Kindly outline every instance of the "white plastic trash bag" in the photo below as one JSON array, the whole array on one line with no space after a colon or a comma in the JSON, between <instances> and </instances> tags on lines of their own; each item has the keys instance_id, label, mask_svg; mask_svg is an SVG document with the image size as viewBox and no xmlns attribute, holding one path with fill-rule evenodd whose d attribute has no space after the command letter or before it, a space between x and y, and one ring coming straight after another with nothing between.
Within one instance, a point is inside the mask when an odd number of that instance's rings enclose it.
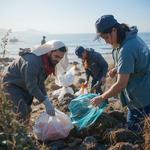
<instances>
[{"instance_id":1,"label":"white plastic trash bag","mask_svg":"<svg viewBox=\"0 0 150 150\"><path fill-rule=\"evenodd\" d=\"M68 87L68 86L72 85L74 80L74 76L71 72L67 72L67 73L58 77L58 82L56 83L60 86Z\"/></svg>"},{"instance_id":2,"label":"white plastic trash bag","mask_svg":"<svg viewBox=\"0 0 150 150\"><path fill-rule=\"evenodd\" d=\"M59 101L61 101L64 97L65 94L72 94L73 96L74 92L73 89L70 87L62 87L62 88L55 90L52 94L53 98L58 98Z\"/></svg>"},{"instance_id":3,"label":"white plastic trash bag","mask_svg":"<svg viewBox=\"0 0 150 150\"><path fill-rule=\"evenodd\" d=\"M75 76L79 74L81 71L79 67L76 66L78 65L75 65L71 67L67 72L69 72Z\"/></svg>"},{"instance_id":4,"label":"white plastic trash bag","mask_svg":"<svg viewBox=\"0 0 150 150\"><path fill-rule=\"evenodd\" d=\"M69 93L70 94L74 94L74 92L72 88L70 87L69 86L73 84L74 79L74 75L70 72L67 72L67 73L61 76L59 76L58 81L58 85L63 87L53 92L53 94L52 94L54 98L58 98L59 101L62 101L64 97L65 94Z\"/></svg>"},{"instance_id":5,"label":"white plastic trash bag","mask_svg":"<svg viewBox=\"0 0 150 150\"><path fill-rule=\"evenodd\" d=\"M70 131L73 127L72 123L70 119L67 115L60 111L56 109L55 110L56 113L55 116L50 116L46 113L45 112L41 114L39 118L37 120L33 128L33 132L34 132L36 138L40 140L45 141L56 140L64 138L68 136Z\"/></svg>"},{"instance_id":6,"label":"white plastic trash bag","mask_svg":"<svg viewBox=\"0 0 150 150\"><path fill-rule=\"evenodd\" d=\"M63 100L65 94L72 94L73 96L74 92L73 89L70 87L62 87L60 93L59 92L60 96L59 94L58 99L60 102Z\"/></svg>"},{"instance_id":7,"label":"white plastic trash bag","mask_svg":"<svg viewBox=\"0 0 150 150\"><path fill-rule=\"evenodd\" d=\"M79 67L76 65L72 66L67 72L69 72L74 75L74 79L73 84L74 85L76 86L78 83L79 77L80 79L82 75L82 77L85 75L81 74L81 70L80 67ZM85 76L85 78L86 78L86 77Z\"/></svg>"}]
</instances>

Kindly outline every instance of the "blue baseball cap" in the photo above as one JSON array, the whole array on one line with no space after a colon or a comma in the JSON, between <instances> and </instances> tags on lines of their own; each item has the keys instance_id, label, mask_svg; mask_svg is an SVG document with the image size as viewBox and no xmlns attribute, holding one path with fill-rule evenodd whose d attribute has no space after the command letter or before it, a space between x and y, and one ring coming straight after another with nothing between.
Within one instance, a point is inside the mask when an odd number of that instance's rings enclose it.
<instances>
[{"instance_id":1,"label":"blue baseball cap","mask_svg":"<svg viewBox=\"0 0 150 150\"><path fill-rule=\"evenodd\" d=\"M97 33L103 33L103 32L117 24L118 24L117 20L115 19L113 15L104 15L102 16L95 22L96 30ZM97 36L96 40L98 38Z\"/></svg>"},{"instance_id":2,"label":"blue baseball cap","mask_svg":"<svg viewBox=\"0 0 150 150\"><path fill-rule=\"evenodd\" d=\"M82 55L85 49L83 48L85 47L79 46L75 49L75 54L80 58L82 58Z\"/></svg>"}]
</instances>

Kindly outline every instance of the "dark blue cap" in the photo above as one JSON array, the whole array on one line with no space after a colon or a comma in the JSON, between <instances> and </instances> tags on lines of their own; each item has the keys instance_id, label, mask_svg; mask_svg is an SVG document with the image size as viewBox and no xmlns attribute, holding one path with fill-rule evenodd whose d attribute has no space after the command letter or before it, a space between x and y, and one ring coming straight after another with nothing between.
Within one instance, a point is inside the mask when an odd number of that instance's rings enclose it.
<instances>
[{"instance_id":1,"label":"dark blue cap","mask_svg":"<svg viewBox=\"0 0 150 150\"><path fill-rule=\"evenodd\" d=\"M102 17L98 19L95 24L96 28L96 32L98 33L102 33L106 30L112 27L116 24L118 23L116 19L115 19L113 15L102 15L104 16L100 16Z\"/></svg>"},{"instance_id":2,"label":"dark blue cap","mask_svg":"<svg viewBox=\"0 0 150 150\"><path fill-rule=\"evenodd\" d=\"M82 58L82 54L84 51L84 47L80 46L78 46L75 50L75 54L80 58Z\"/></svg>"}]
</instances>

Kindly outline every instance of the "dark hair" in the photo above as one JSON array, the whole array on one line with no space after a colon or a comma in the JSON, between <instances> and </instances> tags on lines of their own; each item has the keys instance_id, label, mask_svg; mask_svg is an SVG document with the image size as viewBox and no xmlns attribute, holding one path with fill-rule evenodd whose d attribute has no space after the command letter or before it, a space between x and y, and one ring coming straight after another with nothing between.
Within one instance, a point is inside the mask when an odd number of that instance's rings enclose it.
<instances>
[{"instance_id":1,"label":"dark hair","mask_svg":"<svg viewBox=\"0 0 150 150\"><path fill-rule=\"evenodd\" d=\"M112 27L108 29L107 29L102 33L111 33L112 32L112 28L116 28L117 30L117 40L118 44L121 44L125 38L126 36L126 32L130 31L130 29L128 25L124 23L120 24L118 23L116 24Z\"/></svg>"},{"instance_id":2,"label":"dark hair","mask_svg":"<svg viewBox=\"0 0 150 150\"><path fill-rule=\"evenodd\" d=\"M67 52L67 48L66 47L62 47L58 49L59 51L63 52Z\"/></svg>"}]
</instances>

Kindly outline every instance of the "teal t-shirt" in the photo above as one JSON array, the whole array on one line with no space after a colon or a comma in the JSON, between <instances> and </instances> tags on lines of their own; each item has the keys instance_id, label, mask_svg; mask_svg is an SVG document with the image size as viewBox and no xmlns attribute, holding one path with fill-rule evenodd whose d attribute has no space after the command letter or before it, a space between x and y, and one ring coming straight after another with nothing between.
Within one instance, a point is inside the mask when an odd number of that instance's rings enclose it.
<instances>
[{"instance_id":1,"label":"teal t-shirt","mask_svg":"<svg viewBox=\"0 0 150 150\"><path fill-rule=\"evenodd\" d=\"M140 108L145 106L150 105L150 51L148 47L145 43L141 38L137 36L137 32L134 30L130 32L129 32L126 38L123 42L121 48L118 52L117 71L120 74L130 74L130 76L128 84L124 91L125 92L127 101L126 99L127 106L132 107L136 107Z\"/></svg>"}]
</instances>

